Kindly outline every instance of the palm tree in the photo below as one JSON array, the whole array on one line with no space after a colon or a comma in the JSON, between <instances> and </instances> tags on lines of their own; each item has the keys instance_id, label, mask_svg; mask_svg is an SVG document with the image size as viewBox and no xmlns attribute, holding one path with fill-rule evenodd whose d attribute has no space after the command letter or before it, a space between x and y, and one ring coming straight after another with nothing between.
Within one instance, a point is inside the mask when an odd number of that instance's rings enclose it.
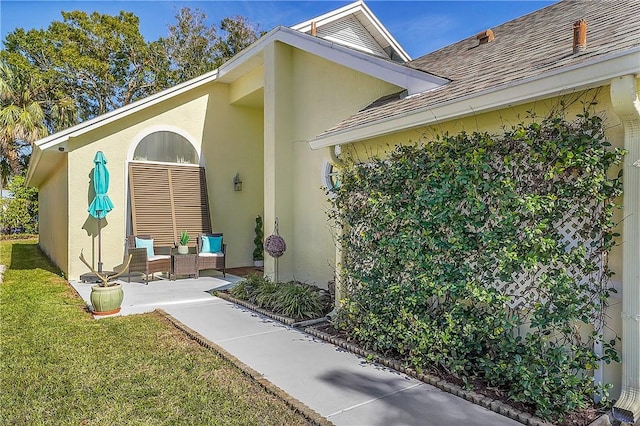
<instances>
[{"instance_id":1,"label":"palm tree","mask_svg":"<svg viewBox=\"0 0 640 426\"><path fill-rule=\"evenodd\" d=\"M7 164L2 171L4 175L8 165L12 173L18 173L21 167L20 162L20 156L24 154L24 149L37 140L47 135L48 130L45 124L45 115L41 106L44 90L44 85L40 84L27 72L2 61L0 65L0 153ZM3 181L8 177L2 176Z\"/></svg>"},{"instance_id":2,"label":"palm tree","mask_svg":"<svg viewBox=\"0 0 640 426\"><path fill-rule=\"evenodd\" d=\"M47 136L50 132L57 131L74 124L77 120L73 101L67 96L57 96L49 91L44 81L37 77L37 72L31 72L25 67L20 67L3 60L0 63L0 181L3 187L10 176L20 172L30 153L31 145L37 140Z\"/></svg>"}]
</instances>

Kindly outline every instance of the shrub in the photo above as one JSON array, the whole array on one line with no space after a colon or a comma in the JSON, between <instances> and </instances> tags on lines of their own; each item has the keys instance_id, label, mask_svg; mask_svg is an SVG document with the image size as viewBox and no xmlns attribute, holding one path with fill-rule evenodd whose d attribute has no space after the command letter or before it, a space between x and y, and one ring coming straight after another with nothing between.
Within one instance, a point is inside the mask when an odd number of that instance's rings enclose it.
<instances>
[{"instance_id":1,"label":"shrub","mask_svg":"<svg viewBox=\"0 0 640 426\"><path fill-rule=\"evenodd\" d=\"M254 300L256 305L267 309L273 310L277 306L277 302L279 289L281 284L267 280L266 280L259 285L255 288L254 296L255 294Z\"/></svg>"},{"instance_id":2,"label":"shrub","mask_svg":"<svg viewBox=\"0 0 640 426\"><path fill-rule=\"evenodd\" d=\"M263 275L256 273L249 275L243 280L229 290L229 292L232 296L242 300L247 300L254 304L256 295L256 289L265 283L268 282L268 278L265 278Z\"/></svg>"},{"instance_id":3,"label":"shrub","mask_svg":"<svg viewBox=\"0 0 640 426\"><path fill-rule=\"evenodd\" d=\"M305 284L294 282L289 282L281 286L277 294L276 309L278 312L288 317L299 319L317 318L322 316L324 307L321 297L318 291Z\"/></svg>"},{"instance_id":4,"label":"shrub","mask_svg":"<svg viewBox=\"0 0 640 426\"><path fill-rule=\"evenodd\" d=\"M259 274L252 274L232 288L229 292L233 297L250 302L257 306L294 319L301 319L318 318L330 311L331 301L327 292L314 286L294 281L286 283L273 282Z\"/></svg>"}]
</instances>

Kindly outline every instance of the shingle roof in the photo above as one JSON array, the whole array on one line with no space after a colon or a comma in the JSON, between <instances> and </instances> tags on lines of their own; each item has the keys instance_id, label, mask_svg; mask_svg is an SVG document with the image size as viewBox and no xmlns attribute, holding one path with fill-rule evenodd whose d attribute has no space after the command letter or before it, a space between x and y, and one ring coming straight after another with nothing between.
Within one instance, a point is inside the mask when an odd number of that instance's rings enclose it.
<instances>
[{"instance_id":1,"label":"shingle roof","mask_svg":"<svg viewBox=\"0 0 640 426\"><path fill-rule=\"evenodd\" d=\"M479 46L478 40L473 36L409 62L408 66L452 80L448 84L418 95L402 98L402 94L377 101L318 136L318 138L420 109L434 107L439 104L522 80L531 78L566 67L578 66L603 56L625 51L640 46L640 0L620 0L580 1L569 0L560 2L493 28L496 40ZM581 19L587 20L587 49L583 52L573 55L573 23Z\"/></svg>"}]
</instances>

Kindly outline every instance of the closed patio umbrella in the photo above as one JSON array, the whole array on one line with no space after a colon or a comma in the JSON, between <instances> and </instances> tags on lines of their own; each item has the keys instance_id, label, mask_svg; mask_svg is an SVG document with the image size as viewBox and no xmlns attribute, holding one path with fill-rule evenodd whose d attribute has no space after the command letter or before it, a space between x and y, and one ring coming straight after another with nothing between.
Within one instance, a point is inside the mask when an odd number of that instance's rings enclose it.
<instances>
[{"instance_id":1,"label":"closed patio umbrella","mask_svg":"<svg viewBox=\"0 0 640 426\"><path fill-rule=\"evenodd\" d=\"M107 193L109 186L109 173L106 167L107 160L102 152L98 151L94 158L94 171L93 178L94 182L95 197L89 206L88 211L92 216L98 220L98 272L102 273L101 250L101 221L114 206Z\"/></svg>"}]
</instances>

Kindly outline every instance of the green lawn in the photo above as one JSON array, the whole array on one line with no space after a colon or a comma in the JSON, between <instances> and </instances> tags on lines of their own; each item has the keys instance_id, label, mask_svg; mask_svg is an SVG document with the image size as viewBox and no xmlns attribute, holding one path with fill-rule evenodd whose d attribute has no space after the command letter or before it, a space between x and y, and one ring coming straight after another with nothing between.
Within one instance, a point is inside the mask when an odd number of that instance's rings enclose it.
<instances>
[{"instance_id":1,"label":"green lawn","mask_svg":"<svg viewBox=\"0 0 640 426\"><path fill-rule=\"evenodd\" d=\"M107 318L97 321L86 312L84 303L43 255L33 240L19 241L2 241L0 263L8 266L0 291L0 424L67 424L82 425L149 424L222 424L291 425L308 423L304 418L216 353L201 346L186 337L160 315L152 314Z\"/></svg>"}]
</instances>

